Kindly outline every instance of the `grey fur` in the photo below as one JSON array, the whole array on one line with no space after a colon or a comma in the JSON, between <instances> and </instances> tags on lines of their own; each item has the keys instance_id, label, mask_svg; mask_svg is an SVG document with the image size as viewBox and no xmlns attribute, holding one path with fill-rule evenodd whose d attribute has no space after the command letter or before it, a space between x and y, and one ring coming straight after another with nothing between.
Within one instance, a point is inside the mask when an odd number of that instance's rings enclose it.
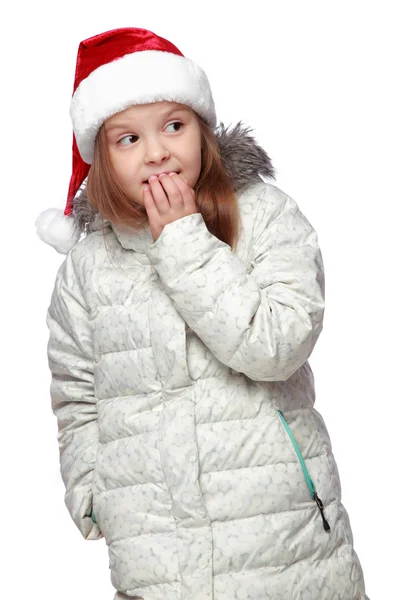
<instances>
[{"instance_id":1,"label":"grey fur","mask_svg":"<svg viewBox=\"0 0 400 600\"><path fill-rule=\"evenodd\" d=\"M240 120L230 132L222 122L214 132L216 136L222 160L226 171L236 191L245 185L259 178L259 174L271 179L275 179L275 170L267 153L254 139L249 133L252 129L243 127Z\"/></svg>"},{"instance_id":2,"label":"grey fur","mask_svg":"<svg viewBox=\"0 0 400 600\"><path fill-rule=\"evenodd\" d=\"M254 139L249 133L252 129L243 127L240 120L231 131L221 122L214 131L225 169L233 185L235 192L242 187L258 179L262 175L267 178L275 179L275 170L267 153ZM73 216L75 230L87 233L101 229L103 221L101 216L87 200L85 181L74 200ZM104 219L104 225L110 222Z\"/></svg>"}]
</instances>

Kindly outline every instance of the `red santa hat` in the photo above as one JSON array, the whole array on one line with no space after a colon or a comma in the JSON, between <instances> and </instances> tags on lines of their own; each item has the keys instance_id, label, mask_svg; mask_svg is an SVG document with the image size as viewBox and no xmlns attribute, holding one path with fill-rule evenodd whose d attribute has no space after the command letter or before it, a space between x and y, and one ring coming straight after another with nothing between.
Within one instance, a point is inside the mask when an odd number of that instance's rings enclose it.
<instances>
[{"instance_id":1,"label":"red santa hat","mask_svg":"<svg viewBox=\"0 0 400 600\"><path fill-rule=\"evenodd\" d=\"M70 114L73 126L72 171L65 209L50 208L41 213L35 223L39 238L56 249L59 253L66 254L80 240L81 232L75 225L73 212L76 193L88 175L93 158L96 135L105 120L115 114L133 105L164 101L178 102L190 106L213 129L216 125L216 112L208 78L202 68L186 57L172 43L148 30L139 28L120 28L96 35L81 42L78 49L74 86L70 107Z\"/></svg>"}]
</instances>

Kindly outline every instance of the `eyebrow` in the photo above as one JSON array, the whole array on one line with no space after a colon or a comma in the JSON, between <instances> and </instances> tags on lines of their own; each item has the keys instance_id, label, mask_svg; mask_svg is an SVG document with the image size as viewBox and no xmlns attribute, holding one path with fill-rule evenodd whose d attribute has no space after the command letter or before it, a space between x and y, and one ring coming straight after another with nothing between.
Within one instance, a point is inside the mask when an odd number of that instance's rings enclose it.
<instances>
[{"instance_id":1,"label":"eyebrow","mask_svg":"<svg viewBox=\"0 0 400 600\"><path fill-rule=\"evenodd\" d=\"M116 123L110 126L106 129L107 134L108 133L116 129L129 129L133 126L131 124L123 122L119 123ZM167 117L173 113L183 111L188 112L188 108L186 107L175 107L172 109L170 109L164 112L162 116L163 119Z\"/></svg>"}]
</instances>

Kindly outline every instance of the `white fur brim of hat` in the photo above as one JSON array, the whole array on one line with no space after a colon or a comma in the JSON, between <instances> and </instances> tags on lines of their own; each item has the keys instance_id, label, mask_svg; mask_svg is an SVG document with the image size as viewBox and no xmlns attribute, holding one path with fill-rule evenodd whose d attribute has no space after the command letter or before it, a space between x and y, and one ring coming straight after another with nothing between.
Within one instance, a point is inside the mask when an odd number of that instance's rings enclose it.
<instances>
[{"instance_id":1,"label":"white fur brim of hat","mask_svg":"<svg viewBox=\"0 0 400 600\"><path fill-rule=\"evenodd\" d=\"M215 107L208 78L203 69L187 58L167 52L152 50L133 52L97 68L82 81L73 95L70 106L70 114L79 151L83 160L88 164L92 164L94 153L94 146L97 133L104 121L111 116L126 109L132 105L166 101L181 103L189 106L202 117L211 128L216 127Z\"/></svg>"}]
</instances>

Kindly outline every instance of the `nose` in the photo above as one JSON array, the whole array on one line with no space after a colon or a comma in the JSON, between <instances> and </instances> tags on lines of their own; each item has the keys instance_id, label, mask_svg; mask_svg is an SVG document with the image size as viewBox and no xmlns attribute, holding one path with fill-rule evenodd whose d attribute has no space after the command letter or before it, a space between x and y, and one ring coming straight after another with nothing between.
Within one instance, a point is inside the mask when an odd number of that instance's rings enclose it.
<instances>
[{"instance_id":1,"label":"nose","mask_svg":"<svg viewBox=\"0 0 400 600\"><path fill-rule=\"evenodd\" d=\"M145 156L145 163L161 163L169 159L170 155L169 151L159 138L153 138L147 141L146 145Z\"/></svg>"}]
</instances>

